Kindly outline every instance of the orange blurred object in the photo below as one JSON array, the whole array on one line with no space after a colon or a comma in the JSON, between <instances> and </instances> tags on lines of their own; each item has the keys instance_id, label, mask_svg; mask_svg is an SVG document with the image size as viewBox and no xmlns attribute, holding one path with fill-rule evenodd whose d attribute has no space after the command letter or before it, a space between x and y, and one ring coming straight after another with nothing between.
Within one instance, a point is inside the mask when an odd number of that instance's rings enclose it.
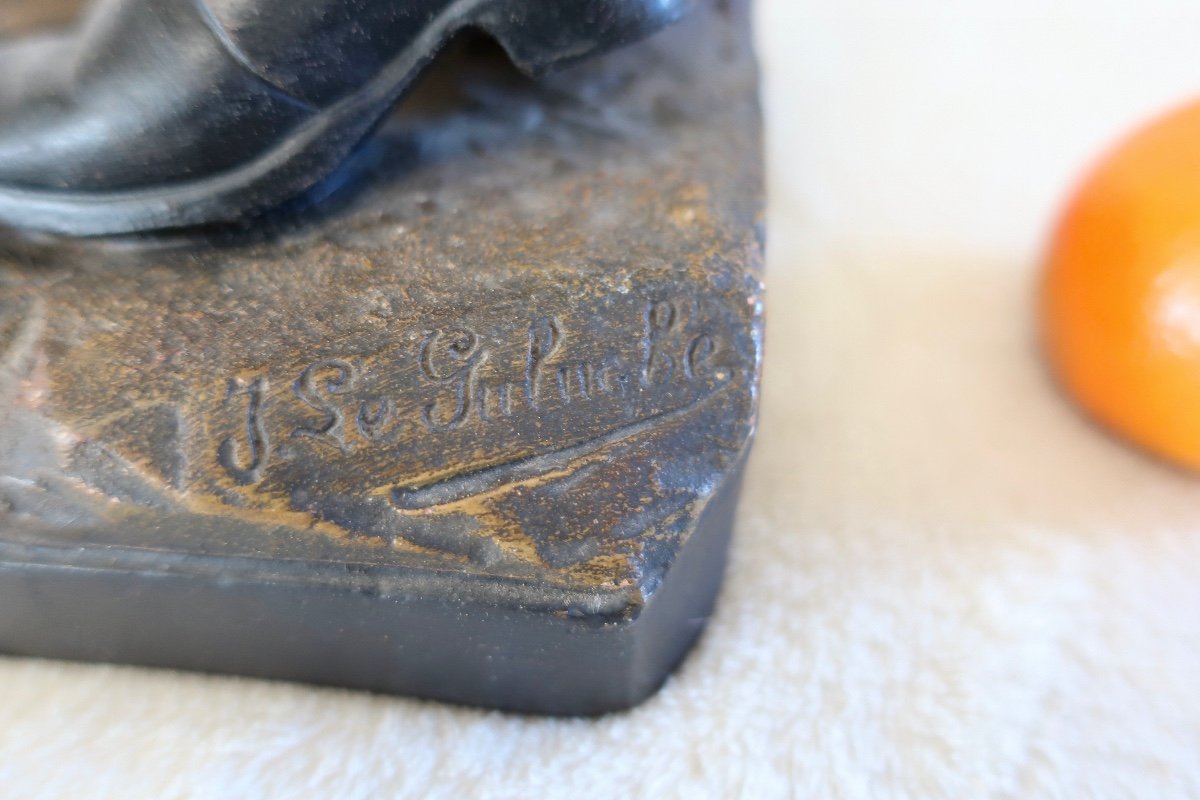
<instances>
[{"instance_id":1,"label":"orange blurred object","mask_svg":"<svg viewBox=\"0 0 1200 800\"><path fill-rule=\"evenodd\" d=\"M1200 102L1158 120L1120 145L1090 175L1068 207L1053 239L1042 289L1041 318L1050 361L1064 388L1096 419L1146 448L1174 462L1200 470Z\"/></svg>"}]
</instances>

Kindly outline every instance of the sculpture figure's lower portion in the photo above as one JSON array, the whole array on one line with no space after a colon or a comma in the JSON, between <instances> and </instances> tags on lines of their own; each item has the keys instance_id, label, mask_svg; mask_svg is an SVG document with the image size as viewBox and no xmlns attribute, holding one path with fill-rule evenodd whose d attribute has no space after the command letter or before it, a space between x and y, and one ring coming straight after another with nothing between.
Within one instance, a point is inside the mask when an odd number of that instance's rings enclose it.
<instances>
[{"instance_id":1,"label":"sculpture figure's lower portion","mask_svg":"<svg viewBox=\"0 0 1200 800\"><path fill-rule=\"evenodd\" d=\"M658 687L703 627L719 584L740 471L754 430L761 352L761 184L756 79L744 6L719 3L643 45L534 84L492 50L460 46L451 69L436 68L357 164L355 183L301 220L279 216L254 241L235 231L113 242L6 241L0 268L0 652L201 669L359 687L539 713L597 713L634 704Z\"/></svg>"},{"instance_id":2,"label":"sculpture figure's lower portion","mask_svg":"<svg viewBox=\"0 0 1200 800\"><path fill-rule=\"evenodd\" d=\"M684 15L689 0L575 0L568 4L534 0L204 0L93 0L77 25L53 33L0 40L0 220L2 224L79 236L124 233L240 221L291 200L319 183L340 166L450 38L465 30L483 30L503 45L518 66L533 75L642 39Z\"/></svg>"}]
</instances>

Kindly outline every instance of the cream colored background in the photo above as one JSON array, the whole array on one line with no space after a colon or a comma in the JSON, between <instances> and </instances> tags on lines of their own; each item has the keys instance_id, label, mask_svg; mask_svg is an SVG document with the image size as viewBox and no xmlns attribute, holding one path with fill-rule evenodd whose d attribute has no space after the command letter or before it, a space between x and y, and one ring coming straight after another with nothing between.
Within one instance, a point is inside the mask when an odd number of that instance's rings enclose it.
<instances>
[{"instance_id":1,"label":"cream colored background","mask_svg":"<svg viewBox=\"0 0 1200 800\"><path fill-rule=\"evenodd\" d=\"M123 668L0 659L0 797L240 798L534 797L1163 798L1200 796L1200 482L1128 451L1081 421L1053 392L1039 366L1030 315L1036 257L1052 212L1078 171L1112 138L1137 120L1200 91L1200 4L1165 0L764 0L759 8L771 170L770 326L762 432L750 472L728 585L709 636L659 697L632 713L594 721L533 720L338 691Z\"/></svg>"}]
</instances>

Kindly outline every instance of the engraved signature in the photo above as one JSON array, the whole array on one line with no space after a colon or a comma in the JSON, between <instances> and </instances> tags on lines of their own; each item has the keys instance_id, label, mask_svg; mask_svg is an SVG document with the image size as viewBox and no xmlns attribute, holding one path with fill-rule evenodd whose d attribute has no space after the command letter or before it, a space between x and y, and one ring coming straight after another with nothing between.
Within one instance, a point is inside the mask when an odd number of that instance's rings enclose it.
<instances>
[{"instance_id":1,"label":"engraved signature","mask_svg":"<svg viewBox=\"0 0 1200 800\"><path fill-rule=\"evenodd\" d=\"M582 346L572 354L571 339L560 321L552 317L536 317L524 328L521 343L513 342L507 352L519 351L520 358L496 355L497 343L468 328L427 330L419 334L413 357L418 380L407 379L394 392L370 391L381 375L381 365L362 358L326 358L307 364L291 382L291 394L270 391L272 385L266 375L228 380L222 400L223 409L240 409L237 430L219 442L217 462L239 486L258 484L275 458L288 459L287 449L305 441L330 454L347 455L364 448L450 432L472 425L487 426L528 414L538 420L548 413L573 407L625 407L637 397L653 398L675 386L720 384L730 376L719 362L720 341L713 333L687 321L680 305L668 299L644 303L632 337L601 337L617 343L605 352ZM447 502L473 486L514 480L503 475L532 475L639 430L687 409L677 409L641 417L585 444L518 462L462 475L423 488L395 489L394 499L401 508L420 508Z\"/></svg>"},{"instance_id":2,"label":"engraved signature","mask_svg":"<svg viewBox=\"0 0 1200 800\"><path fill-rule=\"evenodd\" d=\"M268 462L270 443L263 422L261 407L268 384L266 378L260 376L248 385L237 379L230 379L225 398L226 406L238 396L247 397L245 418L246 436L249 451L244 462L241 456L241 448L236 438L231 436L221 441L218 448L218 462L238 484L247 485L258 482Z\"/></svg>"}]
</instances>

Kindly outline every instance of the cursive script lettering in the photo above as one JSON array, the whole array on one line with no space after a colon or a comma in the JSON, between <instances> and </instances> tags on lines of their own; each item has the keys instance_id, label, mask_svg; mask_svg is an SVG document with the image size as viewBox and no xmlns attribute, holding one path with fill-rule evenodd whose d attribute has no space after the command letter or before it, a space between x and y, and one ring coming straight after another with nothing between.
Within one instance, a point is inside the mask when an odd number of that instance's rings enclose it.
<instances>
[{"instance_id":1,"label":"cursive script lettering","mask_svg":"<svg viewBox=\"0 0 1200 800\"><path fill-rule=\"evenodd\" d=\"M236 438L231 436L221 441L218 447L218 462L237 483L244 485L253 484L260 480L270 456L270 445L263 419L263 400L268 387L267 378L259 377L248 385L240 379L231 379L228 383L224 402L227 406L236 397L246 396L245 429L248 453L247 460L243 463L240 456L241 448Z\"/></svg>"},{"instance_id":2,"label":"cursive script lettering","mask_svg":"<svg viewBox=\"0 0 1200 800\"><path fill-rule=\"evenodd\" d=\"M486 337L466 327L426 330L408 359L401 352L399 364L415 366L415 375L399 383L382 371L383 357L325 358L306 365L292 381L293 405L275 401L270 412L273 426L290 419L290 436L347 456L362 448L386 446L412 434L443 435L466 427L509 423L522 414L539 426L547 414L600 414L613 421L644 419L692 400L729 376L718 364L720 341L696 319L695 304L682 306L667 298L645 303L624 328L640 332L626 338L603 331L599 338L580 341L556 317L535 317L506 345L503 336ZM250 381L230 380L223 406L244 397L244 438L230 435L219 444L217 456L222 468L241 485L259 482L272 456L265 402L268 379L263 376Z\"/></svg>"}]
</instances>

